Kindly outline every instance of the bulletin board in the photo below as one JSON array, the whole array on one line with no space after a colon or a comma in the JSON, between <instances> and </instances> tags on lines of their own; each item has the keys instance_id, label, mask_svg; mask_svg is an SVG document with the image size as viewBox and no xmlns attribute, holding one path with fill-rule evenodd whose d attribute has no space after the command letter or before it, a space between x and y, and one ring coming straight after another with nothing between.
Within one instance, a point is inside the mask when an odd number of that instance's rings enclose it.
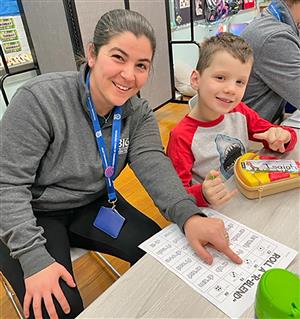
<instances>
[{"instance_id":1,"label":"bulletin board","mask_svg":"<svg viewBox=\"0 0 300 319\"><path fill-rule=\"evenodd\" d=\"M13 16L0 16L0 41L6 60L8 66L10 67L32 62L32 57L30 49L28 44L21 17L18 14ZM0 58L0 69L3 68L2 61Z\"/></svg>"},{"instance_id":2,"label":"bulletin board","mask_svg":"<svg viewBox=\"0 0 300 319\"><path fill-rule=\"evenodd\" d=\"M202 0L175 0L174 2L175 18L175 24L178 26L189 24L191 20L190 15L190 1L193 1L193 21L197 21L202 20L204 19L203 10Z\"/></svg>"},{"instance_id":3,"label":"bulletin board","mask_svg":"<svg viewBox=\"0 0 300 319\"><path fill-rule=\"evenodd\" d=\"M204 20L209 23L212 23L227 17L231 15L237 14L240 10L252 8L255 6L255 0L174 0L174 22L175 26L181 26L189 24L191 20L190 15L190 9L191 1L193 1L193 21L197 21Z\"/></svg>"},{"instance_id":4,"label":"bulletin board","mask_svg":"<svg viewBox=\"0 0 300 319\"><path fill-rule=\"evenodd\" d=\"M204 17L207 22L214 22L227 17L231 15L236 14L241 10L244 8L244 0L203 0L203 11Z\"/></svg>"}]
</instances>

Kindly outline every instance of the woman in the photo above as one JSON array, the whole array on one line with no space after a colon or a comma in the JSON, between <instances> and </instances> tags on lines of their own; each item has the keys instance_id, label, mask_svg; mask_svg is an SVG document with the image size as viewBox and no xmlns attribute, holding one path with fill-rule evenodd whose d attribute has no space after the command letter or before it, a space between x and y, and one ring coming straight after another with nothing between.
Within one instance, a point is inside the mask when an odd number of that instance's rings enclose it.
<instances>
[{"instance_id":1,"label":"woman","mask_svg":"<svg viewBox=\"0 0 300 319\"><path fill-rule=\"evenodd\" d=\"M0 172L1 219L0 234L3 242L0 246L1 270L11 283L23 305L25 316L39 318L73 318L83 310L82 302L74 281L69 251L71 246L95 250L117 256L133 264L144 254L137 246L158 231L159 227L152 221L126 202L114 189L113 181L128 163L149 193L166 218L177 223L184 231L191 244L202 258L211 264L212 256L202 247L209 242L237 263L242 261L231 251L226 240L226 233L222 221L206 217L186 193L163 150L158 129L152 111L146 101L135 96L147 80L151 67L156 45L152 26L139 13L125 10L113 10L103 15L96 26L93 42L87 48L87 61L78 72L70 72L47 74L38 77L17 91L1 122Z\"/></svg>"}]
</instances>

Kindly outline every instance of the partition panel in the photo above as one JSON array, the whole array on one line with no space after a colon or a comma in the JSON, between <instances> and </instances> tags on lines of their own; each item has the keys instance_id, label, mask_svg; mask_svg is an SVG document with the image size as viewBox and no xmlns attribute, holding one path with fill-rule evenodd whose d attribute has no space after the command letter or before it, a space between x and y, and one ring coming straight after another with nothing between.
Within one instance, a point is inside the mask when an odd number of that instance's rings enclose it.
<instances>
[{"instance_id":1,"label":"partition panel","mask_svg":"<svg viewBox=\"0 0 300 319\"><path fill-rule=\"evenodd\" d=\"M84 46L84 50L86 50L86 46L88 42L93 40L93 35L95 27L99 19L104 13L113 9L125 8L123 0L119 0L105 1L97 0L89 1L75 0L77 14L82 40Z\"/></svg>"},{"instance_id":2,"label":"partition panel","mask_svg":"<svg viewBox=\"0 0 300 319\"><path fill-rule=\"evenodd\" d=\"M155 108L168 101L172 98L171 73L169 55L170 57L168 38L168 27L166 19L166 13L165 0L155 0L151 1L139 0L129 1L131 11L132 9L144 15L152 25L155 31L157 42L156 55L155 53L153 68L147 83L141 91L141 97L146 98L149 102L151 107Z\"/></svg>"},{"instance_id":3,"label":"partition panel","mask_svg":"<svg viewBox=\"0 0 300 319\"><path fill-rule=\"evenodd\" d=\"M52 1L43 1L21 0L28 27L32 40L37 60L41 73L58 71L77 70L76 66L73 49L65 13L64 5L62 0Z\"/></svg>"},{"instance_id":4,"label":"partition panel","mask_svg":"<svg viewBox=\"0 0 300 319\"><path fill-rule=\"evenodd\" d=\"M96 24L100 17L106 12L112 9L129 7L132 10L138 11L146 17L153 26L155 30L157 41L157 46L153 68L146 86L141 91L141 96L145 98L149 101L151 107L155 108L169 101L172 97L171 77L169 57L168 32L168 26L166 20L166 8L165 0L156 0L152 1L138 0L131 1L117 0L66 0L44 1L20 0L23 6L26 19L41 73L72 70L77 70L75 56L80 55L84 55L87 43L93 39L93 32Z\"/></svg>"}]
</instances>

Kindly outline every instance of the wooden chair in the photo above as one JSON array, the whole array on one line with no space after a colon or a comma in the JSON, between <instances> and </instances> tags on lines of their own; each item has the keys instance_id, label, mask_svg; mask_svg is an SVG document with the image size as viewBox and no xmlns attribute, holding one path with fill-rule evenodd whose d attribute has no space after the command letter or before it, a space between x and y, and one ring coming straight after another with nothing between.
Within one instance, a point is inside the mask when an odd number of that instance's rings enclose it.
<instances>
[{"instance_id":1,"label":"wooden chair","mask_svg":"<svg viewBox=\"0 0 300 319\"><path fill-rule=\"evenodd\" d=\"M113 266L101 253L94 251L93 250L94 255L106 266L110 269L117 279L121 277L121 275ZM72 262L73 262L80 257L85 254L89 252L89 250L87 250L79 248L71 248L71 258Z\"/></svg>"}]
</instances>

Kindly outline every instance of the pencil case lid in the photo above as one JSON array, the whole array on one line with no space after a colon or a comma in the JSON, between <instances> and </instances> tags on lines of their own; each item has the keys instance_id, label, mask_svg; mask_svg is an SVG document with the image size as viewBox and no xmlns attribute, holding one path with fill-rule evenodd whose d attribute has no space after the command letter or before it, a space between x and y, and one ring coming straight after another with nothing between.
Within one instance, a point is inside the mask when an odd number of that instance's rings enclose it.
<instances>
[{"instance_id":1,"label":"pencil case lid","mask_svg":"<svg viewBox=\"0 0 300 319\"><path fill-rule=\"evenodd\" d=\"M248 198L254 199L273 194L289 190L295 188L300 187L300 173L278 172L255 171L250 171L244 168L243 162L250 160L262 160L279 159L275 157L265 156L261 156L255 153L248 152L239 157L236 161L234 167L234 172L236 183L240 191ZM300 163L296 162L299 169Z\"/></svg>"}]
</instances>

